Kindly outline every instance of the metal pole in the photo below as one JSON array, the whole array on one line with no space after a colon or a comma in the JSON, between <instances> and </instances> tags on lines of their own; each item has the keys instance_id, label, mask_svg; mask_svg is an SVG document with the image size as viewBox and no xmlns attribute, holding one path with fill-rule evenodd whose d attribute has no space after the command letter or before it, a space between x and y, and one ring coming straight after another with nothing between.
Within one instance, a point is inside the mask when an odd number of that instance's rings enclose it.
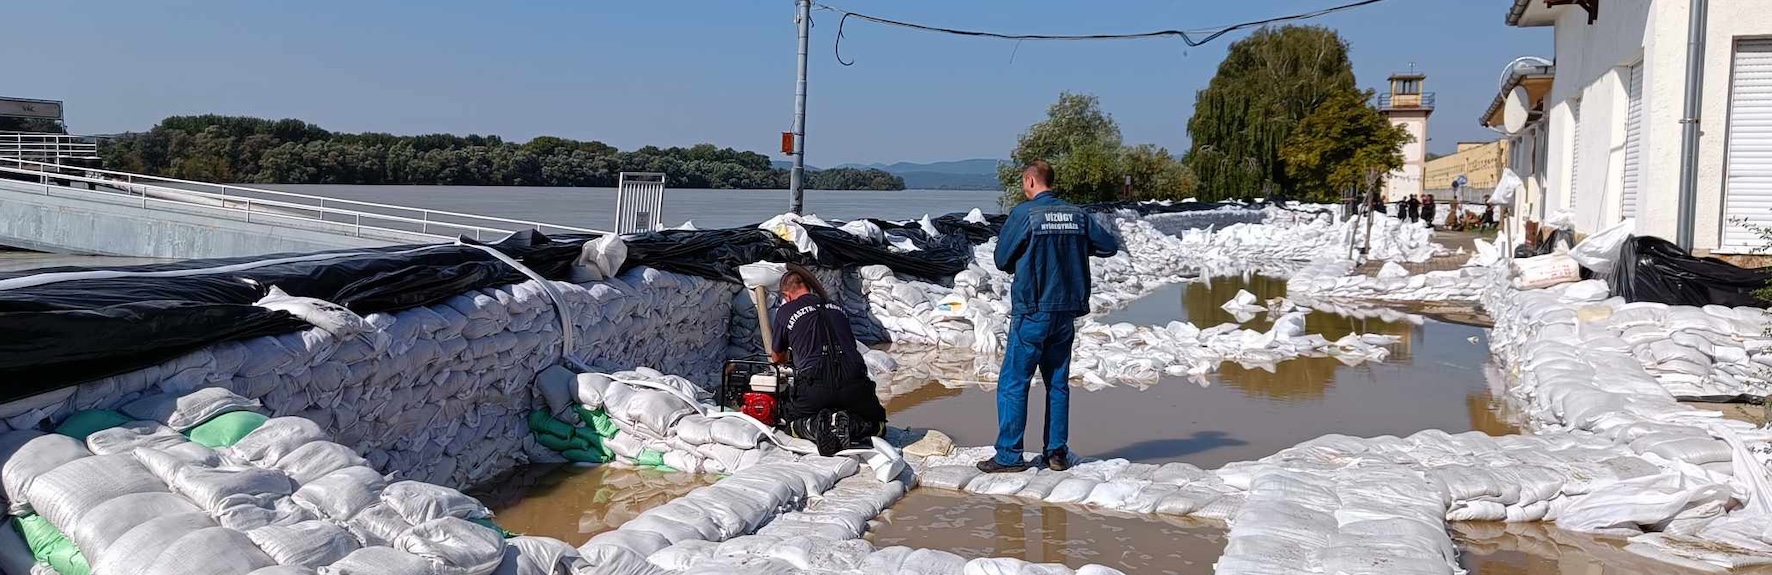
<instances>
[{"instance_id":1,"label":"metal pole","mask_svg":"<svg viewBox=\"0 0 1772 575\"><path fill-rule=\"evenodd\" d=\"M804 183L804 149L807 88L811 0L797 0L798 48L797 78L795 98L795 114L792 132L794 137L793 152L793 164L790 175L790 213L801 214L803 207Z\"/></svg>"},{"instance_id":2,"label":"metal pole","mask_svg":"<svg viewBox=\"0 0 1772 575\"><path fill-rule=\"evenodd\" d=\"M1676 244L1683 249L1690 251L1695 245L1695 230L1699 143L1703 92L1705 37L1707 26L1708 0L1691 0L1689 19L1687 67L1684 114L1680 121L1682 125L1682 150Z\"/></svg>"}]
</instances>

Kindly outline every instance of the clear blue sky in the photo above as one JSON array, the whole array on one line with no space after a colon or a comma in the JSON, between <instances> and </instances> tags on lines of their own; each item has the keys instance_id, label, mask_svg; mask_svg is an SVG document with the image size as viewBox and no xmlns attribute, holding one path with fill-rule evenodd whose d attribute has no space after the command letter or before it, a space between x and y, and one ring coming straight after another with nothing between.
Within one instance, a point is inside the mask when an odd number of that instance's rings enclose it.
<instances>
[{"instance_id":1,"label":"clear blue sky","mask_svg":"<svg viewBox=\"0 0 1772 575\"><path fill-rule=\"evenodd\" d=\"M542 134L604 141L622 148L706 142L770 153L791 124L795 42L791 0L381 1L220 2L199 0L88 0L81 2L18 2L6 8L8 61L0 95L66 100L70 127L79 133L145 130L166 115L208 113L301 118L338 131L483 133L521 141ZM1179 152L1187 146L1185 127L1196 91L1206 85L1236 32L1204 47L1188 48L1178 40L1072 43L1021 43L941 36L850 21L842 49L857 65L842 68L831 54L838 17L817 12L812 48L808 156L813 165L1006 157L1016 138L1064 90L1096 93L1132 143L1153 142ZM1338 30L1350 41L1358 79L1364 87L1380 87L1386 75L1415 62L1439 97L1429 149L1445 153L1458 141L1494 138L1474 121L1495 94L1498 73L1515 55L1551 55L1551 31L1505 27L1506 0L1391 0L1315 21ZM827 0L830 4L855 11L950 27L1049 33L1131 32L1167 28L1193 29L1326 7L1344 0Z\"/></svg>"}]
</instances>

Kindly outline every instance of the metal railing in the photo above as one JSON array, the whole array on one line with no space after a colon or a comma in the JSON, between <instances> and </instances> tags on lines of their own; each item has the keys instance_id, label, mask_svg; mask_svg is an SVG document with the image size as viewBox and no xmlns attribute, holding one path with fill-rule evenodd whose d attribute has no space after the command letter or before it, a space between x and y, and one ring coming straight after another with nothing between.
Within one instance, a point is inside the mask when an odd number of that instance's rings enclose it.
<instances>
[{"instance_id":1,"label":"metal railing","mask_svg":"<svg viewBox=\"0 0 1772 575\"><path fill-rule=\"evenodd\" d=\"M1403 109L1408 108L1433 109L1435 105L1436 93L1429 92L1418 94L1397 94L1383 93L1377 95L1376 107L1380 109Z\"/></svg>"},{"instance_id":2,"label":"metal railing","mask_svg":"<svg viewBox=\"0 0 1772 575\"><path fill-rule=\"evenodd\" d=\"M79 160L99 160L97 138L88 136L27 132L8 132L0 131L0 157L54 161L74 159Z\"/></svg>"},{"instance_id":3,"label":"metal railing","mask_svg":"<svg viewBox=\"0 0 1772 575\"><path fill-rule=\"evenodd\" d=\"M571 233L608 233L598 230L546 223L325 197L321 196L60 165L17 158L0 158L0 178L38 182L45 195L70 196L69 192L104 195L109 198L123 197L143 208L181 206L215 210L239 216L243 221L273 225L298 223L353 235L425 236L446 240L461 234L484 242L522 229ZM81 182L87 185L85 189L73 187Z\"/></svg>"}]
</instances>

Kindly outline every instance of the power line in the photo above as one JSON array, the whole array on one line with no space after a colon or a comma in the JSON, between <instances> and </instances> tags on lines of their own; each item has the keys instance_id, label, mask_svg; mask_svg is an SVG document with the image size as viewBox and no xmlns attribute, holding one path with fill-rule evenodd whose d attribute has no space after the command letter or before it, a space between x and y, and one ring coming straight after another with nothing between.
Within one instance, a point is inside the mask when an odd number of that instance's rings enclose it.
<instances>
[{"instance_id":1,"label":"power line","mask_svg":"<svg viewBox=\"0 0 1772 575\"><path fill-rule=\"evenodd\" d=\"M815 2L814 7L841 15L835 47L838 62L846 66L853 65L853 60L845 62L840 54L844 26L850 17L874 23L922 31L962 36L1021 41L1081 41L1132 40L1173 37L1179 38L1190 47L1200 46L1234 31L1278 23L1312 19L1335 13L1378 3L1385 0L1360 0L1309 12L1240 23L1213 29L1188 31L1173 29L1134 33L1065 35L1043 34L1019 34L957 29L914 23L854 12ZM1197 39L1195 34L1205 34Z\"/></svg>"}]
</instances>

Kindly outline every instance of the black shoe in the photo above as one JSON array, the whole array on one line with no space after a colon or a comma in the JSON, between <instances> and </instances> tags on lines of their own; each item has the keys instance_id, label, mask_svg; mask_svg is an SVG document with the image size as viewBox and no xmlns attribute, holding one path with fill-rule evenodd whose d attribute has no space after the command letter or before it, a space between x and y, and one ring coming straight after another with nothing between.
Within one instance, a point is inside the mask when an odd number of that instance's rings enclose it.
<instances>
[{"instance_id":1,"label":"black shoe","mask_svg":"<svg viewBox=\"0 0 1772 575\"><path fill-rule=\"evenodd\" d=\"M979 462L975 465L979 470L985 473L1011 473L1024 471L1030 468L1029 464L1025 462L1020 462L1013 465L1004 465L996 462L994 457Z\"/></svg>"},{"instance_id":2,"label":"black shoe","mask_svg":"<svg viewBox=\"0 0 1772 575\"><path fill-rule=\"evenodd\" d=\"M837 451L854 447L853 434L854 428L849 414L845 411L836 411L830 415L831 432L838 447Z\"/></svg>"},{"instance_id":3,"label":"black shoe","mask_svg":"<svg viewBox=\"0 0 1772 575\"><path fill-rule=\"evenodd\" d=\"M1043 456L1044 462L1047 468L1052 471L1059 472L1068 470L1070 467L1070 455L1067 449L1061 448Z\"/></svg>"}]
</instances>

